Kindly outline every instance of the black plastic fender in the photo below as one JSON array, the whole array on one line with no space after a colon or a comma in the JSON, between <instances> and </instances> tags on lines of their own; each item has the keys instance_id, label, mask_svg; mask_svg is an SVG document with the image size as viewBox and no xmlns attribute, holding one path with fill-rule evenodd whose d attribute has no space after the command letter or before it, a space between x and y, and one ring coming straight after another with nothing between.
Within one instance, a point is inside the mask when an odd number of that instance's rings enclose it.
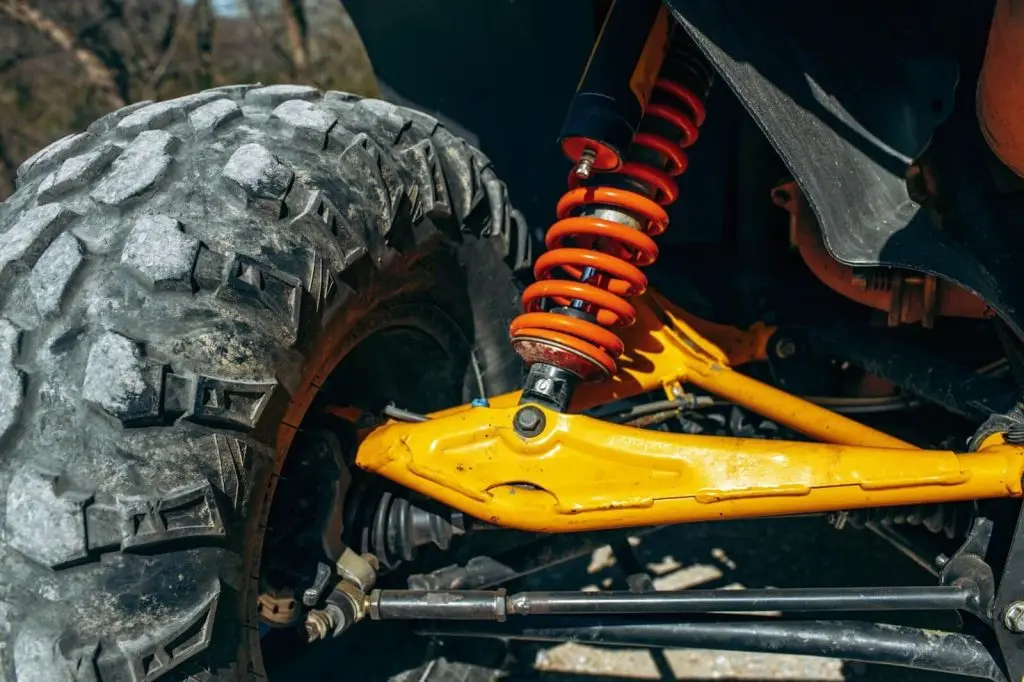
<instances>
[{"instance_id":1,"label":"black plastic fender","mask_svg":"<svg viewBox=\"0 0 1024 682\"><path fill-rule=\"evenodd\" d=\"M915 50L892 17L892 2L873 11L870 2L819 3L812 0L788 0L772 3L752 3L739 0L669 0L670 6L727 83L761 127L799 183L818 216L830 251L840 260L853 264L877 264L889 239L918 219L918 207L908 196L904 175L912 160L924 150L938 124L950 114L958 72L956 60L948 52L921 39Z\"/></svg>"},{"instance_id":2,"label":"black plastic fender","mask_svg":"<svg viewBox=\"0 0 1024 682\"><path fill-rule=\"evenodd\" d=\"M1024 326L1019 316L1024 307L1024 292L1008 255L1019 252L1013 226L1022 211L996 194L988 170L989 157L974 117L974 87L993 3L865 0L822 3L815 0L781 0L767 4L737 0L665 0L674 13L765 134L803 190L818 219L828 251L838 260L851 265L903 267L937 275L981 295L1019 334ZM930 145L945 186L946 213L941 231L909 196L905 179L907 167Z\"/></svg>"}]
</instances>

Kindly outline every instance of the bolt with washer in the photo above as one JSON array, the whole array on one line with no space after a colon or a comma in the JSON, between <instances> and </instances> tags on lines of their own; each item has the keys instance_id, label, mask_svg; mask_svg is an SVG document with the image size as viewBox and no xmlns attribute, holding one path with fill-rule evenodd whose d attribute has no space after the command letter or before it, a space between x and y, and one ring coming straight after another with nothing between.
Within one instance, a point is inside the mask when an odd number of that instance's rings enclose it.
<instances>
[{"instance_id":1,"label":"bolt with washer","mask_svg":"<svg viewBox=\"0 0 1024 682\"><path fill-rule=\"evenodd\" d=\"M785 359L796 354L797 348L795 342L789 339L782 339L777 342L775 349L777 357Z\"/></svg>"},{"instance_id":2,"label":"bolt with washer","mask_svg":"<svg viewBox=\"0 0 1024 682\"><path fill-rule=\"evenodd\" d=\"M1014 633L1024 633L1024 601L1016 601L1008 605L1004 614L1003 623L1007 630Z\"/></svg>"},{"instance_id":3,"label":"bolt with washer","mask_svg":"<svg viewBox=\"0 0 1024 682\"><path fill-rule=\"evenodd\" d=\"M574 174L579 178L584 180L590 178L593 171L593 167L597 157L597 151L588 148L583 151L574 170Z\"/></svg>"},{"instance_id":4,"label":"bolt with washer","mask_svg":"<svg viewBox=\"0 0 1024 682\"><path fill-rule=\"evenodd\" d=\"M524 437L533 437L541 433L544 429L546 424L546 420L542 411L534 406L525 406L516 413L513 420L513 425L517 434Z\"/></svg>"}]
</instances>

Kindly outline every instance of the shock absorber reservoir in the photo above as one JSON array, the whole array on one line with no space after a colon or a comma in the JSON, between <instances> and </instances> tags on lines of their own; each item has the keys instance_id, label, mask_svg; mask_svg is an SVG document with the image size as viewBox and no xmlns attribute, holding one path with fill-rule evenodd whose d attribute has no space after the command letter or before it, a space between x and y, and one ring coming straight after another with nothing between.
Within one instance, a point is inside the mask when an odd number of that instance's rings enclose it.
<instances>
[{"instance_id":1,"label":"shock absorber reservoir","mask_svg":"<svg viewBox=\"0 0 1024 682\"><path fill-rule=\"evenodd\" d=\"M510 331L514 347L531 367L521 401L539 403L556 410L565 410L577 381L601 380L615 373L624 344L610 328L633 324L637 313L628 299L645 292L648 280L639 268L653 263L659 252L653 238L666 230L669 219L664 207L679 198L677 179L687 168L686 149L696 141L705 116L704 100L711 82L711 69L657 1L620 0L613 5L567 120L561 147L576 164L569 181L570 189L557 204L557 220L546 235L547 252L537 259L534 270L536 282L523 293L524 313L513 321ZM616 120L607 108L616 109L618 99L594 97L585 84L599 79L590 72L599 65L603 46L615 40L616 11L626 4L631 12L649 4L656 5L638 61L628 71L609 69L634 85L648 79L637 99L642 113L633 129L628 114ZM626 128L629 132L629 144L623 143ZM636 76L642 67L650 76ZM623 125L607 125L614 119Z\"/></svg>"},{"instance_id":2,"label":"shock absorber reservoir","mask_svg":"<svg viewBox=\"0 0 1024 682\"><path fill-rule=\"evenodd\" d=\"M576 172L580 178L587 179L592 171L611 171L619 168L637 130L668 45L671 20L661 0L615 0L609 9L566 117L559 139L562 150L576 165Z\"/></svg>"}]
</instances>

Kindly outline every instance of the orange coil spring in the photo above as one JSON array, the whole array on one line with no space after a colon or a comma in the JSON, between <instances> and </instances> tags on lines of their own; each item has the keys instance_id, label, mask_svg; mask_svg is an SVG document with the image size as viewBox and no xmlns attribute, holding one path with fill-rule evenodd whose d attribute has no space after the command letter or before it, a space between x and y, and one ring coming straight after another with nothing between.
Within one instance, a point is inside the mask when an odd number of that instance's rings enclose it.
<instances>
[{"instance_id":1,"label":"orange coil spring","mask_svg":"<svg viewBox=\"0 0 1024 682\"><path fill-rule=\"evenodd\" d=\"M675 202L680 192L675 178L687 169L687 156L683 150L695 143L706 112L701 98L688 88L661 78L654 88L683 102L685 110L664 104L650 104L644 116L662 118L680 131L682 138L678 143L660 135L644 132L635 136L634 144L660 153L667 161L667 170L636 162L625 162L617 171L651 188L653 200L635 191L606 187L572 187L557 204L557 221L546 234L547 252L535 262L534 274L537 281L522 293L524 312L513 321L510 330L514 342L528 340L534 343L515 345L527 362L543 361L559 366L558 357L566 358L564 351L588 361L582 364L568 361L585 380L616 372L616 360L624 351L622 340L606 328L632 325L637 313L627 299L645 292L648 280L639 268L654 263L659 251L652 238L666 231L669 217L663 207ZM580 216L575 213L588 206L617 209L642 218L643 224L640 230L597 216ZM565 307L579 300L595 322L560 313L541 310L545 298ZM550 346L563 352L536 353L537 344ZM554 279L556 271L564 272L570 279Z\"/></svg>"}]
</instances>

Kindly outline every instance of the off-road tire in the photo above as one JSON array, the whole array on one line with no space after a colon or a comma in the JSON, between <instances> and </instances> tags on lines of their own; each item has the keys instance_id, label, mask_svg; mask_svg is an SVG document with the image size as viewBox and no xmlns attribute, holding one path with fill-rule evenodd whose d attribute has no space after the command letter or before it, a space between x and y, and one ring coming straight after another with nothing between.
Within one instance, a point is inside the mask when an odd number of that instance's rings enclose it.
<instances>
[{"instance_id":1,"label":"off-road tire","mask_svg":"<svg viewBox=\"0 0 1024 682\"><path fill-rule=\"evenodd\" d=\"M521 379L521 367L508 350L506 331L518 293L506 263L523 259L506 191L484 156L422 113L346 94L296 86L241 86L216 89L173 101L131 105L36 153L18 172L19 189L0 212L0 678L25 682L44 680L261 679L255 595L266 514L288 441L334 361L359 340L361 320L427 299L457 324L474 350L475 385L491 393L510 389Z\"/></svg>"}]
</instances>

